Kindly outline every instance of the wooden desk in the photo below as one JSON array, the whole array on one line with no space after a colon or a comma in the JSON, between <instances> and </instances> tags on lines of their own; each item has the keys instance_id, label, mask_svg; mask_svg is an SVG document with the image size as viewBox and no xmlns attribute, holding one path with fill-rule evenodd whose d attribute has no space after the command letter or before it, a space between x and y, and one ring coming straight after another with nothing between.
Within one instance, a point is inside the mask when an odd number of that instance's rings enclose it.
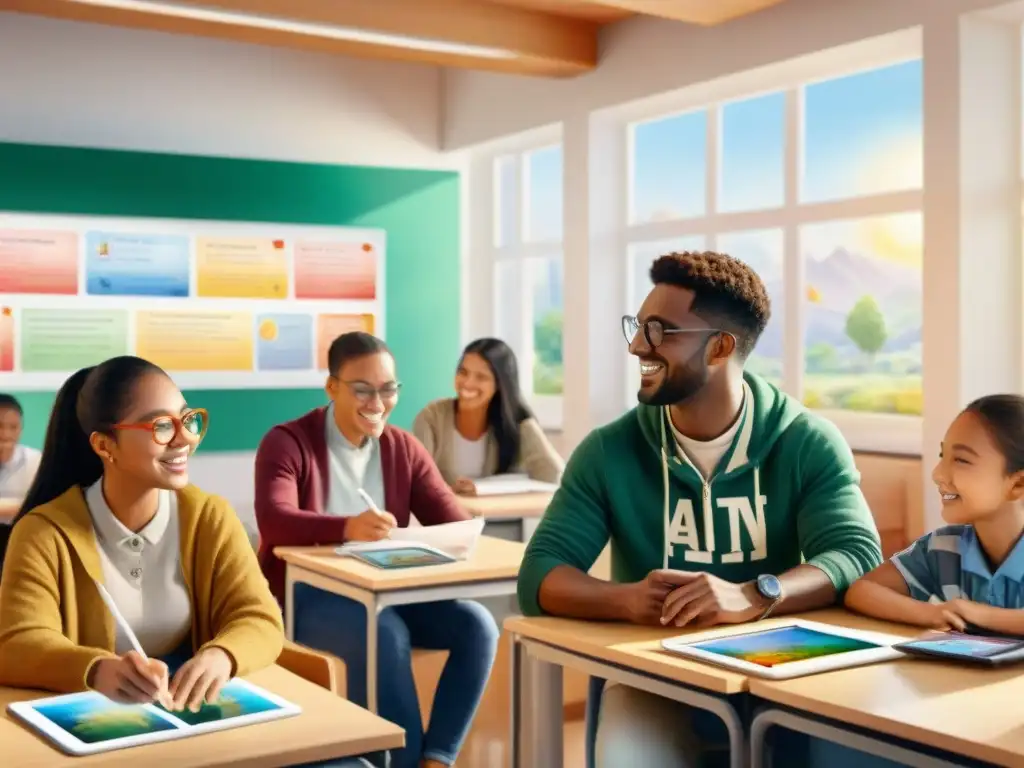
<instances>
[{"instance_id":1,"label":"wooden desk","mask_svg":"<svg viewBox=\"0 0 1024 768\"><path fill-rule=\"evenodd\" d=\"M171 741L84 757L69 757L58 751L41 737L8 714L6 708L9 703L54 695L0 687L0 740L4 756L0 762L19 768L134 768L139 765L176 766L183 768L232 768L243 765L249 768L272 768L333 759L398 748L404 746L404 733L401 728L372 714L352 703L279 667L271 667L249 676L248 680L301 706L303 711L299 716Z\"/></svg>"},{"instance_id":2,"label":"wooden desk","mask_svg":"<svg viewBox=\"0 0 1024 768\"><path fill-rule=\"evenodd\" d=\"M908 765L951 765L913 749L849 730L850 725L892 738L1000 766L1024 766L1024 716L1020 707L1024 696L1024 680L1020 668L982 669L937 661L905 660L827 673L786 681L750 680L750 692L760 699L799 711L794 712L771 708L761 711L751 726L751 763L753 768L764 766L765 733L773 724L803 732ZM807 712L830 722L804 717L799 712Z\"/></svg>"},{"instance_id":3,"label":"wooden desk","mask_svg":"<svg viewBox=\"0 0 1024 768\"><path fill-rule=\"evenodd\" d=\"M687 659L660 649L662 639L696 632L676 628L644 627L619 623L592 622L548 617L532 618L512 617L503 624L512 641L513 699L511 740L513 768L538 765L558 766L562 760L561 713L563 668L613 681L713 712L723 720L729 733L731 764L736 768L747 765L746 735L742 719L726 696L751 691L755 679L735 671ZM920 631L863 618L837 608L804 614L798 618L866 630L907 636ZM757 627L767 629L790 621L796 617L784 616L765 620ZM737 627L718 627L708 634L731 634ZM803 680L822 679L822 675Z\"/></svg>"},{"instance_id":4,"label":"wooden desk","mask_svg":"<svg viewBox=\"0 0 1024 768\"><path fill-rule=\"evenodd\" d=\"M303 583L362 603L367 609L367 703L371 712L377 712L377 617L383 609L392 606L456 599L474 599L515 594L517 577L525 549L522 543L482 536L472 557L465 561L443 565L392 570L379 569L355 559L336 555L333 547L278 547L273 552L286 563L286 593L285 620L287 637L294 641L294 586Z\"/></svg>"},{"instance_id":5,"label":"wooden desk","mask_svg":"<svg viewBox=\"0 0 1024 768\"><path fill-rule=\"evenodd\" d=\"M532 536L552 497L553 493L524 493L487 496L460 496L459 500L462 506L473 515L492 522L520 521L522 526L522 541L528 542Z\"/></svg>"}]
</instances>

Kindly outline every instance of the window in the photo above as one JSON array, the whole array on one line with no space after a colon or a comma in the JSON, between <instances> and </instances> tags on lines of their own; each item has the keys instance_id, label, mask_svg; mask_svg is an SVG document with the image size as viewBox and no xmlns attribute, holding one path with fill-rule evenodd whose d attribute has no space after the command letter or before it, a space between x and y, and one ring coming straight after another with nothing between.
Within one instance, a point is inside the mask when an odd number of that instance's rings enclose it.
<instances>
[{"instance_id":1,"label":"window","mask_svg":"<svg viewBox=\"0 0 1024 768\"><path fill-rule=\"evenodd\" d=\"M921 415L922 402L921 353L922 309L922 64L917 58L810 82L787 82L784 87L628 125L629 163L625 312L635 312L649 285L645 274L653 258L672 249L710 247L750 264L763 279L772 303L772 316L747 366L814 408L823 410L847 432L871 419ZM626 403L635 404L636 373L631 360ZM905 424L919 430L919 419Z\"/></svg>"},{"instance_id":2,"label":"window","mask_svg":"<svg viewBox=\"0 0 1024 768\"><path fill-rule=\"evenodd\" d=\"M836 221L804 226L799 234L806 286L806 308L804 312L804 402L810 407L920 415L922 407L921 343L922 311L922 217L917 212L850 221Z\"/></svg>"},{"instance_id":3,"label":"window","mask_svg":"<svg viewBox=\"0 0 1024 768\"><path fill-rule=\"evenodd\" d=\"M493 163L494 215L493 228L493 326L495 335L505 340L515 351L518 359L522 386L542 423L549 427L560 426L563 383L562 339L563 283L561 247L563 213L562 152L558 144L498 156Z\"/></svg>"}]
</instances>

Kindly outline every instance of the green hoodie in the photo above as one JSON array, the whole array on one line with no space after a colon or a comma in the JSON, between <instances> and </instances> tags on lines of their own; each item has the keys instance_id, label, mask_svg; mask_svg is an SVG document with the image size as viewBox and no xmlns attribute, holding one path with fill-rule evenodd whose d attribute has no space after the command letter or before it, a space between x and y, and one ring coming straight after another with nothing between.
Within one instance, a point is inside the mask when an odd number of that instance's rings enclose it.
<instances>
[{"instance_id":1,"label":"green hoodie","mask_svg":"<svg viewBox=\"0 0 1024 768\"><path fill-rule=\"evenodd\" d=\"M859 486L860 477L848 446L834 424L812 413L760 377L746 373L744 411L735 437L708 484L676 445L669 426L667 408L640 405L614 422L593 431L577 448L568 463L561 484L529 544L518 580L519 603L525 615L541 615L538 594L542 581L555 566L566 564L587 572L610 539L614 582L642 581L651 570L662 568L706 572L738 584L767 573L779 575L805 561L823 570L839 591L882 562L879 534Z\"/></svg>"}]
</instances>

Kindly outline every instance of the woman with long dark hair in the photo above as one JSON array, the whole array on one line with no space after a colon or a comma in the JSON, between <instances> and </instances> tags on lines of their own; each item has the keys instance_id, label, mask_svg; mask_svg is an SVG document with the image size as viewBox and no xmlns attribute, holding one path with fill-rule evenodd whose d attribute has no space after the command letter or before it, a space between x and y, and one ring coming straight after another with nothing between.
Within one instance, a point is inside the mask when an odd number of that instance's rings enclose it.
<instances>
[{"instance_id":1,"label":"woman with long dark hair","mask_svg":"<svg viewBox=\"0 0 1024 768\"><path fill-rule=\"evenodd\" d=\"M416 418L412 430L431 454L445 479L456 492L468 495L475 492L475 480L497 474L524 473L534 480L558 483L564 468L564 462L545 435L521 393L518 365L514 352L504 341L496 338L481 338L470 343L463 351L455 376L456 397L439 399L427 405Z\"/></svg>"},{"instance_id":2,"label":"woman with long dark hair","mask_svg":"<svg viewBox=\"0 0 1024 768\"><path fill-rule=\"evenodd\" d=\"M206 432L207 411L189 407L179 389L162 369L139 357L121 356L72 374L57 394L38 471L21 508L0 546L0 685L65 692L93 689L116 701L130 703L162 702L174 709L197 711L203 702L214 702L228 679L272 665L281 653L284 637L280 611L261 572L243 526L227 502L188 484L188 460ZM98 585L105 588L151 661L137 653L106 607Z\"/></svg>"}]
</instances>

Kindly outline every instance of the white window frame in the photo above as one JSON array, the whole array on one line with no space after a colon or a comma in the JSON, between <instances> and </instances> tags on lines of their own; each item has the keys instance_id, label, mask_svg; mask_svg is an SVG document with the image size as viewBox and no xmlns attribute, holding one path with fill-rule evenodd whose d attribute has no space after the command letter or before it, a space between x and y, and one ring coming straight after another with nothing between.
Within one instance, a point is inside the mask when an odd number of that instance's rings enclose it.
<instances>
[{"instance_id":1,"label":"white window frame","mask_svg":"<svg viewBox=\"0 0 1024 768\"><path fill-rule=\"evenodd\" d=\"M472 336L496 335L500 302L497 272L499 264L515 263L520 265L518 291L520 327L514 339L508 340L517 355L522 390L541 426L548 430L561 430L563 421L563 395L537 395L533 393L533 343L532 281L529 266L541 259L564 261L562 239L524 241L528 213L529 173L526 158L530 153L562 144L561 125L539 130L481 148L473 156L471 185L477 198L471 205L473 257L483 268L475 271L470 280L470 301L486 302L486 306L469 306L469 313L475 321L469 326L478 332ZM505 157L514 163L517 188L515 217L512 240L499 247L496 242L502 202L499 193L498 163Z\"/></svg>"},{"instance_id":2,"label":"white window frame","mask_svg":"<svg viewBox=\"0 0 1024 768\"><path fill-rule=\"evenodd\" d=\"M799 202L799 186L802 175L802 108L803 86L922 58L921 29L910 29L833 52L826 63L821 55L812 55L761 70L709 83L669 97L664 96L616 109L615 118L626 146L625 179L621 223L625 248L621 256L627 270L630 246L646 242L704 235L709 249L714 249L719 236L749 230L782 229L784 241L785 333L782 389L799 399L803 391L804 363L803 303L804 284L798 232L803 225L906 213L924 213L924 188L822 202ZM633 125L701 110L707 110L705 214L699 217L632 224ZM771 209L737 212L717 212L721 138L720 121L723 105L782 91L786 98L785 132L784 205ZM817 410L838 426L853 449L920 456L922 444L922 417L843 410ZM623 314L636 310L629 306L632 278L623 281ZM635 389L627 372L624 402L629 407L635 404Z\"/></svg>"}]
</instances>

